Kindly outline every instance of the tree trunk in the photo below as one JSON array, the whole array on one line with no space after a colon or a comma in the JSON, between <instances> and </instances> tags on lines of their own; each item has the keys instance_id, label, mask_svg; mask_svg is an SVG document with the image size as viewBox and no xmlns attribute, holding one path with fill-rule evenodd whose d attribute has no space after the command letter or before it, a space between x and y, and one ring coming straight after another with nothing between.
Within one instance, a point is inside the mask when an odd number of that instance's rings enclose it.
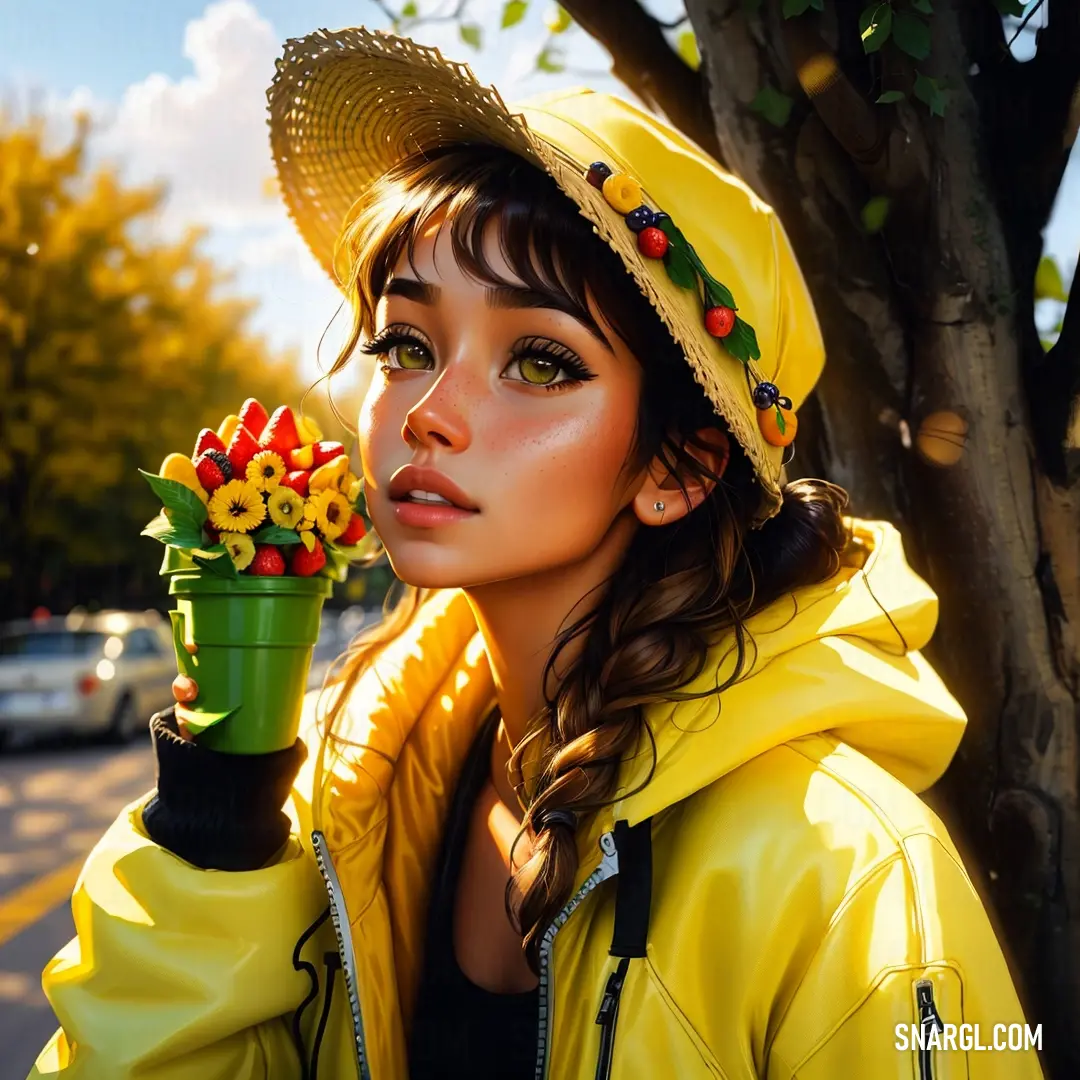
<instances>
[{"instance_id":1,"label":"tree trunk","mask_svg":"<svg viewBox=\"0 0 1080 1080\"><path fill-rule=\"evenodd\" d=\"M1065 428L1051 438L1040 425L1062 401L1031 400L1032 374L1046 366L1033 324L1031 286L1044 222L1061 172L1031 211L1026 233L1009 221L1000 178L1010 170L993 156L1007 152L994 102L979 86L976 64L1007 63L982 12L968 4L934 5L931 65L952 78L946 116L934 119L923 104L869 105L882 88L910 86L911 71L868 68L857 33L859 6L838 0L825 15L784 20L774 8L706 0L688 0L688 13L699 41L722 160L777 208L795 246L823 325L830 359L801 431L796 472L823 474L850 490L856 513L885 516L902 526L910 558L941 597L941 618L929 655L971 718L951 770L930 798L946 817L993 912L1031 1021L1043 1023L1045 1063L1055 1078L1080 1076L1080 816L1078 812L1078 688L1080 684L1080 493L1061 457ZM911 449L911 437L925 417L945 410L967 422L966 448L953 468L932 467ZM750 104L766 83L796 99L791 118L781 127L772 126ZM868 236L861 210L873 195L890 199L885 229Z\"/></svg>"}]
</instances>

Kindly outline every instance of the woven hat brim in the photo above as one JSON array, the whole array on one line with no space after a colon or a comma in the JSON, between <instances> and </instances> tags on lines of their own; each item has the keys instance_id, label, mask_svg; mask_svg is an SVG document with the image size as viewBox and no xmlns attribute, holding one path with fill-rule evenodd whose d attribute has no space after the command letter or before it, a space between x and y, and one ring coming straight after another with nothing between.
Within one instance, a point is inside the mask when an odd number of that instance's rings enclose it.
<instances>
[{"instance_id":1,"label":"woven hat brim","mask_svg":"<svg viewBox=\"0 0 1080 1080\"><path fill-rule=\"evenodd\" d=\"M751 460L763 491L758 522L773 517L781 502L778 472L730 387L719 377L700 343L700 326L691 328L658 291L655 280L644 267L628 230L615 228L608 209L582 176L582 165L531 132L523 115L511 112L495 89L480 84L468 66L446 60L438 50L406 39L360 27L335 31L319 30L303 38L288 40L268 94L271 147L285 204L305 242L324 269L340 285L349 268L335 265L335 253L344 220L367 186L409 155L454 143L477 143L501 146L523 156L550 174L613 248L684 350L693 373Z\"/></svg>"}]
</instances>

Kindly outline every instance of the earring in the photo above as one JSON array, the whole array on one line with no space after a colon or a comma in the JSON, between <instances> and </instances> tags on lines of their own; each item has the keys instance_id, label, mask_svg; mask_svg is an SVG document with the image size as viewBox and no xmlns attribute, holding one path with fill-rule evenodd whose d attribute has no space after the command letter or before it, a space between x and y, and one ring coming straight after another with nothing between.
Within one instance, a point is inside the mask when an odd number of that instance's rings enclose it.
<instances>
[{"instance_id":1,"label":"earring","mask_svg":"<svg viewBox=\"0 0 1080 1080\"><path fill-rule=\"evenodd\" d=\"M660 501L656 501L654 504L654 510L658 512L663 513L665 506L664 502Z\"/></svg>"}]
</instances>

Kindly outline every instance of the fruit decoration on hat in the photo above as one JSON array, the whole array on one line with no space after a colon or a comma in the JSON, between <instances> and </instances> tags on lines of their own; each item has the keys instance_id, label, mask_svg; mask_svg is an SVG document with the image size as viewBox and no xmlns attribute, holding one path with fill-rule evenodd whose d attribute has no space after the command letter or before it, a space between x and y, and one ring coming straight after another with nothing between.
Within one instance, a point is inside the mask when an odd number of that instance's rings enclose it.
<instances>
[{"instance_id":1,"label":"fruit decoration on hat","mask_svg":"<svg viewBox=\"0 0 1080 1080\"><path fill-rule=\"evenodd\" d=\"M589 184L601 191L607 203L622 216L627 227L637 235L637 248L645 258L662 260L669 278L680 287L695 290L703 301L705 330L720 342L727 352L742 364L758 415L759 430L768 444L784 448L793 442L797 429L797 420L790 399L782 395L776 385L759 377L752 364L761 356L754 328L737 315L738 307L730 290L711 275L692 246L667 214L644 205L641 185L628 174L616 172L606 162L598 161L591 164L585 175Z\"/></svg>"}]
</instances>

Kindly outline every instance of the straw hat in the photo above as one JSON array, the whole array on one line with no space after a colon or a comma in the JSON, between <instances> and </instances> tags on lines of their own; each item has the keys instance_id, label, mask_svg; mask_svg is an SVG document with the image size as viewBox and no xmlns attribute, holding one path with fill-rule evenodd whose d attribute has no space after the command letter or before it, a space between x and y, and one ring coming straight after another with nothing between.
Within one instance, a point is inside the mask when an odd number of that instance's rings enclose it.
<instances>
[{"instance_id":1,"label":"straw hat","mask_svg":"<svg viewBox=\"0 0 1080 1080\"><path fill-rule=\"evenodd\" d=\"M337 282L345 275L334 271L335 246L345 216L367 185L405 157L422 150L457 142L494 144L515 151L549 173L618 255L681 347L697 379L753 463L764 491L760 521L779 510L784 447L773 444L751 393L759 380L774 385L796 410L809 393L823 368L824 347L812 303L786 236L773 211L704 152L658 118L614 96L579 89L553 94L508 109L494 89L480 85L467 66L447 61L436 50L390 35L357 28L332 32L325 30L287 41L268 95L272 151L288 209L313 254ZM595 161L640 184L641 203L668 216L695 251L699 266L729 291L741 322L755 331L759 358L738 358L706 328L701 281L689 288L673 281L663 260L641 253L638 234L626 223L626 200L586 176ZM793 413L787 413L789 434L793 433Z\"/></svg>"}]
</instances>

